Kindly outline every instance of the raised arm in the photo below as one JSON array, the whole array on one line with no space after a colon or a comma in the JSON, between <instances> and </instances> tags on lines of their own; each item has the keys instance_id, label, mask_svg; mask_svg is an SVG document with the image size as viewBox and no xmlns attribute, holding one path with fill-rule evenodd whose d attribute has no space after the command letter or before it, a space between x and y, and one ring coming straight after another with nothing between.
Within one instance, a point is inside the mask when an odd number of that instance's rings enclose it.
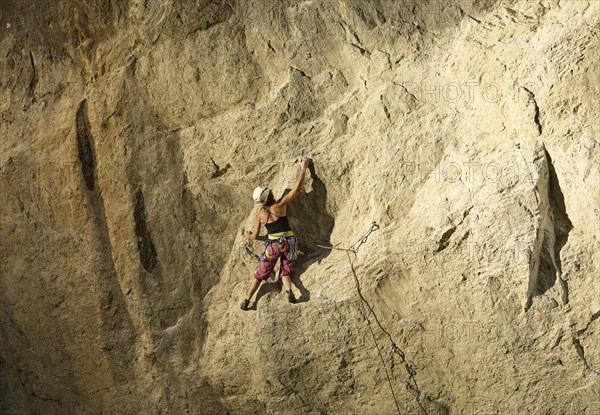
<instances>
[{"instance_id":1,"label":"raised arm","mask_svg":"<svg viewBox=\"0 0 600 415\"><path fill-rule=\"evenodd\" d=\"M304 157L302 160L302 164L300 176L294 188L277 203L277 205L282 206L287 204L297 197L301 191L303 187L305 178L306 169L308 165L309 159Z\"/></svg>"}]
</instances>

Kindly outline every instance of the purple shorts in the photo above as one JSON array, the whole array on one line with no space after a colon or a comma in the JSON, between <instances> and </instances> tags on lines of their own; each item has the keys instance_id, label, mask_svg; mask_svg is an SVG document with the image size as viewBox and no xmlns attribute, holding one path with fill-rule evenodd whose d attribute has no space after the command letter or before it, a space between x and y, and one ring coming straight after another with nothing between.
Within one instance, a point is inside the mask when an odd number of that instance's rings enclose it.
<instances>
[{"instance_id":1,"label":"purple shorts","mask_svg":"<svg viewBox=\"0 0 600 415\"><path fill-rule=\"evenodd\" d=\"M292 276L292 270L296 257L297 241L296 237L290 237L288 238L283 238L278 241L267 241L265 244L265 250L261 256L260 255L259 265L254 276L257 280L264 281L268 279L278 260L281 260L279 275L280 280L284 276Z\"/></svg>"}]
</instances>

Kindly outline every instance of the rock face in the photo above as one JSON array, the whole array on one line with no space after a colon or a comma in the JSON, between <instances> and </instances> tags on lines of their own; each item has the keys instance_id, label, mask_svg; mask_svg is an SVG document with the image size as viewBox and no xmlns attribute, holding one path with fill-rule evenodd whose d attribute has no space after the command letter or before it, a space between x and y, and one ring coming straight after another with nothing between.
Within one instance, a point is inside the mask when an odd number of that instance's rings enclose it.
<instances>
[{"instance_id":1,"label":"rock face","mask_svg":"<svg viewBox=\"0 0 600 415\"><path fill-rule=\"evenodd\" d=\"M600 414L600 141L600 4L596 1L463 1L457 2L361 0L319 1L194 1L60 0L50 3L11 0L1 2L1 130L0 179L2 195L0 319L0 412L12 414L148 413L199 414ZM238 308L256 265L261 243L246 244L239 231L252 225L256 211L250 196L256 184L270 184L277 195L295 182L301 154L314 159L304 191L288 211L304 253L296 266L295 283L302 302L290 306L276 280L262 286L256 308L244 313ZM324 249L318 246L355 247L355 252ZM380 227L361 241L374 220Z\"/></svg>"}]
</instances>

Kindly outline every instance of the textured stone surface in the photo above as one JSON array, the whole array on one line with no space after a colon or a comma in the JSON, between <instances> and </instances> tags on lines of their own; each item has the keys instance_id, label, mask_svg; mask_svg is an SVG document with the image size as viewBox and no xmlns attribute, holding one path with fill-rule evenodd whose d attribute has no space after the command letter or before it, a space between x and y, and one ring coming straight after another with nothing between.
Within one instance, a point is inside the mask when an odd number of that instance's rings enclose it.
<instances>
[{"instance_id":1,"label":"textured stone surface","mask_svg":"<svg viewBox=\"0 0 600 415\"><path fill-rule=\"evenodd\" d=\"M50 3L11 0L0 3L1 103L0 181L2 189L0 309L0 413L354 414L523 414L600 414L600 168L599 164L600 6L596 1L291 1L58 1ZM259 254L260 243L246 247L240 231L255 220L251 192L257 184L270 184L278 194L295 181L301 154L315 160L303 193L289 209L290 221L300 239L302 252L295 279L302 303L289 305L276 282L262 286L256 308L244 314L238 308L256 265L247 248ZM322 249L318 245L350 247L374 221L380 225L354 255ZM412 379L397 354L390 360L391 340L377 325L376 316L414 369ZM374 312L361 301L355 282Z\"/></svg>"}]
</instances>

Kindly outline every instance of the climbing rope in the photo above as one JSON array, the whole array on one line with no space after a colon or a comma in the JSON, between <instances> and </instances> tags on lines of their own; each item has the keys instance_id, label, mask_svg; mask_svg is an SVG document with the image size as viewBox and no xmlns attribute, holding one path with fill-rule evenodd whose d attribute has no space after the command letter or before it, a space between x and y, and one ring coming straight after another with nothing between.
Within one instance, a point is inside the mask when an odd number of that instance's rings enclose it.
<instances>
[{"instance_id":1,"label":"climbing rope","mask_svg":"<svg viewBox=\"0 0 600 415\"><path fill-rule=\"evenodd\" d=\"M255 260L260 260L260 256L256 254L253 250L253 246L252 241L249 240L243 243L247 255L248 255Z\"/></svg>"},{"instance_id":2,"label":"climbing rope","mask_svg":"<svg viewBox=\"0 0 600 415\"><path fill-rule=\"evenodd\" d=\"M378 224L374 221L371 225L369 231L362 236L349 248L331 247L316 245L322 248L332 250L345 251L347 254L351 271L353 275L357 291L361 300L361 313L366 320L385 372L388 383L399 415L403 415L399 403L395 393L390 374L388 370L388 365L392 370L394 357L398 356L408 375L408 380L404 381L405 386L415 397L417 404L426 415L427 413L421 402L421 393L416 380L416 372L412 366L406 359L406 355L397 345L390 333L385 329L371 305L364 296L361 289L359 280L354 267L354 262L351 253L354 254L354 259L356 259L358 251L362 245L366 243L370 234L380 228ZM379 328L389 338L391 345L388 362L383 357L382 350L377 339L369 318L372 315ZM369 309L367 314L364 309L365 305Z\"/></svg>"},{"instance_id":3,"label":"climbing rope","mask_svg":"<svg viewBox=\"0 0 600 415\"><path fill-rule=\"evenodd\" d=\"M362 244L366 243L370 234L380 228L378 224L374 221L373 221L370 228L368 232L359 238L353 245L348 248L342 248L330 246L325 246L317 244L316 246L322 248L332 250L336 250L343 251L357 255L358 250Z\"/></svg>"},{"instance_id":4,"label":"climbing rope","mask_svg":"<svg viewBox=\"0 0 600 415\"><path fill-rule=\"evenodd\" d=\"M316 245L320 248L346 252L352 274L354 278L356 288L361 301L361 313L366 320L385 372L388 383L399 415L402 415L402 411L394 390L392 379L390 372L393 367L394 356L398 356L408 375L408 380L403 381L405 386L414 396L418 405L425 414L428 414L421 402L421 393L416 380L416 372L412 365L407 361L405 353L399 348L391 335L384 327L372 306L364 296L361 289L359 280L354 267L354 261L361 246L367 242L370 235L381 228L374 220L368 231L357 240L354 244L347 248L331 246ZM389 352L387 362L384 358L382 351L369 318L371 314L380 329L388 338L391 344L391 348ZM244 244L246 253L254 258L259 258L252 250L251 240ZM368 312L365 311L365 305L368 310ZM354 254L354 260L351 255Z\"/></svg>"}]
</instances>

